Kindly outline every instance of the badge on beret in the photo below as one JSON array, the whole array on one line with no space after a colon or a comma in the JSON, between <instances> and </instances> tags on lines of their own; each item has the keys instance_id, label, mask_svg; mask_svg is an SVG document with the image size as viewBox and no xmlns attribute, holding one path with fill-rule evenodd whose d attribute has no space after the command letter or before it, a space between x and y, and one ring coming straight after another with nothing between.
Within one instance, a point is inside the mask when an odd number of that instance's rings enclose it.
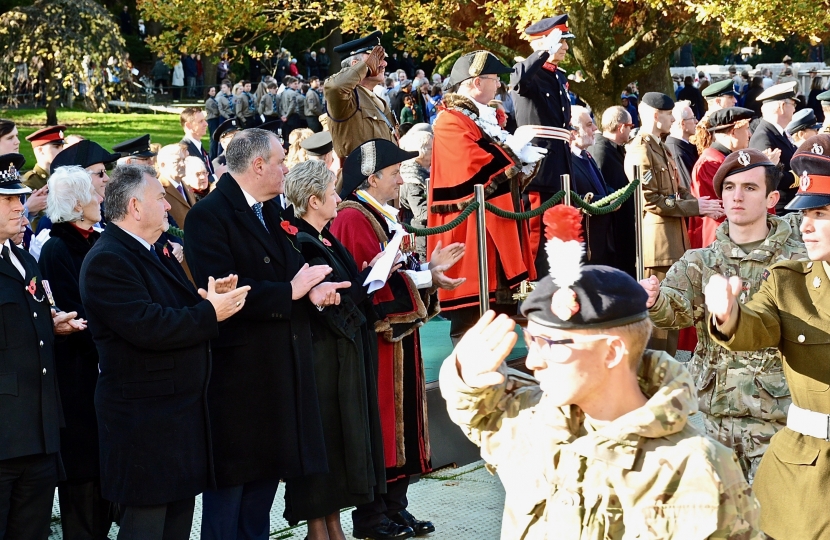
<instances>
[{"instance_id":1,"label":"badge on beret","mask_svg":"<svg viewBox=\"0 0 830 540\"><path fill-rule=\"evenodd\" d=\"M751 158L748 153L747 153L742 150L739 153L738 158L738 162L744 167L749 165L751 161Z\"/></svg>"},{"instance_id":2,"label":"badge on beret","mask_svg":"<svg viewBox=\"0 0 830 540\"><path fill-rule=\"evenodd\" d=\"M811 182L810 178L806 170L802 172L799 183L799 187L801 191L807 191L810 186Z\"/></svg>"},{"instance_id":3,"label":"badge on beret","mask_svg":"<svg viewBox=\"0 0 830 540\"><path fill-rule=\"evenodd\" d=\"M823 155L824 151L823 147L817 143L814 143L812 147L811 152L818 155Z\"/></svg>"}]
</instances>

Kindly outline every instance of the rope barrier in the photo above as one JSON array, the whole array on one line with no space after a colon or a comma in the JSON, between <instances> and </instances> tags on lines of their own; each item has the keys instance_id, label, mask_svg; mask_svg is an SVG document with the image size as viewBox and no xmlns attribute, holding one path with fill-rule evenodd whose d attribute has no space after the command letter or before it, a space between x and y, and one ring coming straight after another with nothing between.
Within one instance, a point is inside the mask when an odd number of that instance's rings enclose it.
<instances>
[{"instance_id":1,"label":"rope barrier","mask_svg":"<svg viewBox=\"0 0 830 540\"><path fill-rule=\"evenodd\" d=\"M465 220L475 211L479 208L479 203L474 201L461 212L457 217L447 224L431 228L414 228L407 224L402 224L405 230L410 233L414 233L417 236L425 236L438 234L442 234L448 232L461 224Z\"/></svg>"}]
</instances>

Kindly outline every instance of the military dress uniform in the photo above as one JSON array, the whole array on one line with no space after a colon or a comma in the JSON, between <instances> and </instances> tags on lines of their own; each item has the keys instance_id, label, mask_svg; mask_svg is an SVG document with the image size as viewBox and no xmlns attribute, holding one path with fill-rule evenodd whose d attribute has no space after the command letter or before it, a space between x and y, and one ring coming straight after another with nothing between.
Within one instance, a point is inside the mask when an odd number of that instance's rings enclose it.
<instances>
[{"instance_id":1,"label":"military dress uniform","mask_svg":"<svg viewBox=\"0 0 830 540\"><path fill-rule=\"evenodd\" d=\"M761 525L764 532L777 540L800 540L808 538L825 538L830 527L830 516L826 511L830 485L830 363L827 359L830 346L830 265L821 261L786 261L773 265L763 274L760 290L745 304L739 303L737 316L724 327L719 327L710 319L709 330L716 342L733 351L747 351L776 346L782 354L786 379L792 395L792 402L787 415L787 426L772 437L769 448L757 471L754 487L763 509ZM830 206L830 167L826 156L830 156L830 135L822 134L809 138L792 159L793 170L801 177L800 187L787 209L802 210Z\"/></svg>"}]
</instances>

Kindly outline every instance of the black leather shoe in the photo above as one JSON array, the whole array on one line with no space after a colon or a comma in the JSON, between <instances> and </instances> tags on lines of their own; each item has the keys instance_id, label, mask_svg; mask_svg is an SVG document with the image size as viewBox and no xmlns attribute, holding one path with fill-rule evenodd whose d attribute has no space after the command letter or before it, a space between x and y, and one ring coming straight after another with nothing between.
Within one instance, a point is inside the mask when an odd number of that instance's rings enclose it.
<instances>
[{"instance_id":1,"label":"black leather shoe","mask_svg":"<svg viewBox=\"0 0 830 540\"><path fill-rule=\"evenodd\" d=\"M380 524L370 528L362 528L354 527L353 532L353 536L358 539L386 540L391 539L397 540L402 539L411 538L415 536L413 529L406 525L401 525L385 518Z\"/></svg>"},{"instance_id":2,"label":"black leather shoe","mask_svg":"<svg viewBox=\"0 0 830 540\"><path fill-rule=\"evenodd\" d=\"M422 521L417 519L410 513L406 510L402 510L397 514L389 518L398 524L407 526L413 530L416 536L423 536L435 531L435 526L429 521Z\"/></svg>"}]
</instances>

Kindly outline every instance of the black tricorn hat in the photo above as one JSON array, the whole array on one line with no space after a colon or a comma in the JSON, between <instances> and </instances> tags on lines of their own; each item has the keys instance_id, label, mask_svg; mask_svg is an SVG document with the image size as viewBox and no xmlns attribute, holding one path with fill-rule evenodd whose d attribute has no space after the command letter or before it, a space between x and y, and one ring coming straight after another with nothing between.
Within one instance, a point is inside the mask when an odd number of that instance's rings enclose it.
<instances>
[{"instance_id":1,"label":"black tricorn hat","mask_svg":"<svg viewBox=\"0 0 830 540\"><path fill-rule=\"evenodd\" d=\"M19 195L28 194L33 191L22 183L19 173L25 162L24 156L17 153L12 153L0 156L0 195Z\"/></svg>"},{"instance_id":2,"label":"black tricorn hat","mask_svg":"<svg viewBox=\"0 0 830 540\"><path fill-rule=\"evenodd\" d=\"M395 144L385 139L372 139L360 145L348 155L342 170L342 184L340 196L343 200L350 195L371 175L385 168L417 157L419 152L408 152L401 149Z\"/></svg>"},{"instance_id":3,"label":"black tricorn hat","mask_svg":"<svg viewBox=\"0 0 830 540\"><path fill-rule=\"evenodd\" d=\"M80 166L86 168L98 163L106 165L116 162L122 155L109 152L97 143L89 140L83 140L63 150L56 156L51 165L50 172L54 173L56 169L63 166L74 165Z\"/></svg>"},{"instance_id":4,"label":"black tricorn hat","mask_svg":"<svg viewBox=\"0 0 830 540\"><path fill-rule=\"evenodd\" d=\"M512 73L512 68L505 65L494 55L487 51L482 50L466 54L456 60L451 71L450 79L453 85L457 85L465 80L487 74L491 74L498 75Z\"/></svg>"}]
</instances>

